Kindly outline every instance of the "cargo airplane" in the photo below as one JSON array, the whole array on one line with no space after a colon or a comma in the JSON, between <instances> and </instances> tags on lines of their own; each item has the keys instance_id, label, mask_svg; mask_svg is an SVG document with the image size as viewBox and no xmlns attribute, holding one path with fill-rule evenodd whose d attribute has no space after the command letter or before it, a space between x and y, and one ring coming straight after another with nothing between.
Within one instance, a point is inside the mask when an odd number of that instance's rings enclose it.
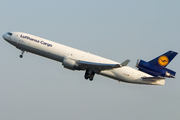
<instances>
[{"instance_id":1,"label":"cargo airplane","mask_svg":"<svg viewBox=\"0 0 180 120\"><path fill-rule=\"evenodd\" d=\"M4 33L3 37L6 41L22 51L22 54L18 57L22 58L25 51L33 53L56 61L61 62L65 69L66 68L72 70L81 70L85 71L84 79L89 79L91 82L93 79L95 74L97 74L105 76L111 78L120 82L120 81L130 83L138 84L159 85L164 85L165 83L165 78L174 78L176 73L176 72L166 68L166 67L171 61L178 53L173 51L169 51L163 54L158 57L147 62L143 60L138 60L136 66L139 69L135 69L127 66L130 60L125 60L125 61L121 63L117 62L86 52L73 48L64 45L48 40L32 35L26 33L18 32L9 32L5 34Z\"/></svg>"}]
</instances>

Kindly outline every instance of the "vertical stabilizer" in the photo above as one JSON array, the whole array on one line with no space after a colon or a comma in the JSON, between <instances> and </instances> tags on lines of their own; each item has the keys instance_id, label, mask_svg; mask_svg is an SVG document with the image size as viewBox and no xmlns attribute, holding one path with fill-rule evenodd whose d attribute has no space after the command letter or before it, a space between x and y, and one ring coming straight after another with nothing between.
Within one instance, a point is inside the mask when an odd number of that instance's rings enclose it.
<instances>
[{"instance_id":1,"label":"vertical stabilizer","mask_svg":"<svg viewBox=\"0 0 180 120\"><path fill-rule=\"evenodd\" d=\"M178 53L173 51L169 51L165 53L154 59L150 61L149 62L149 63L158 67L166 67L171 61Z\"/></svg>"}]
</instances>

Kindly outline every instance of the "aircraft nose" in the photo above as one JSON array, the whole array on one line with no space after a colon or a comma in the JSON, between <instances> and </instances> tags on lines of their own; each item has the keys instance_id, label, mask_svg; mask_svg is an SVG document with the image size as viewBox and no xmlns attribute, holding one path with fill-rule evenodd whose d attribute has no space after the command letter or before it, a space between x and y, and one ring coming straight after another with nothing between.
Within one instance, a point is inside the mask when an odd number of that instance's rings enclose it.
<instances>
[{"instance_id":1,"label":"aircraft nose","mask_svg":"<svg viewBox=\"0 0 180 120\"><path fill-rule=\"evenodd\" d=\"M6 37L7 34L3 34L2 36L5 40L7 36Z\"/></svg>"}]
</instances>

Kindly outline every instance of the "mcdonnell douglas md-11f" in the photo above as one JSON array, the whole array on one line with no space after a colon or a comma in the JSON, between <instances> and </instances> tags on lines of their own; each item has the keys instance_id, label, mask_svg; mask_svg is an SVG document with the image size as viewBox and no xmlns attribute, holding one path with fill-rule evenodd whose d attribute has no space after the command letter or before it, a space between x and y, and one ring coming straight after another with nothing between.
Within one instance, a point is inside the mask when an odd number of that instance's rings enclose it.
<instances>
[{"instance_id":1,"label":"mcdonnell douglas md-11f","mask_svg":"<svg viewBox=\"0 0 180 120\"><path fill-rule=\"evenodd\" d=\"M135 69L127 66L130 60L125 60L125 61L121 63L117 62L86 52L73 48L48 40L32 35L26 33L18 32L9 32L5 34L4 33L3 37L5 40L14 46L22 51L22 54L18 57L22 58L25 51L33 53L54 60L61 62L64 67L71 70L81 70L85 71L84 79L89 79L91 82L93 79L95 74L103 75L104 76L120 81L137 84L160 85L164 85L165 83L165 78L174 78L176 73L176 72L166 68L166 67L171 61L178 53L173 51L169 51L163 54L156 58L151 60L148 62L142 60L138 60L136 66L139 69Z\"/></svg>"}]
</instances>

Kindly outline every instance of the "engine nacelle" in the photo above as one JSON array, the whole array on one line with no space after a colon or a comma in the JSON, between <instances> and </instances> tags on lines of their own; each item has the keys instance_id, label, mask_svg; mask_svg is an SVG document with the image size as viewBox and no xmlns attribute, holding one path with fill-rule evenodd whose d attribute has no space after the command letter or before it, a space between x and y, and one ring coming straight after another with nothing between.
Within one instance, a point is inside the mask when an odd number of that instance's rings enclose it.
<instances>
[{"instance_id":1,"label":"engine nacelle","mask_svg":"<svg viewBox=\"0 0 180 120\"><path fill-rule=\"evenodd\" d=\"M63 62L62 63L63 66L68 69L72 70L76 70L78 67L78 65L75 60L68 58L64 58Z\"/></svg>"},{"instance_id":2,"label":"engine nacelle","mask_svg":"<svg viewBox=\"0 0 180 120\"><path fill-rule=\"evenodd\" d=\"M138 69L139 67L139 70L152 75L155 76L169 77L174 78L176 72L173 71L164 67L158 67L147 62L142 60L138 60L136 66Z\"/></svg>"}]
</instances>

